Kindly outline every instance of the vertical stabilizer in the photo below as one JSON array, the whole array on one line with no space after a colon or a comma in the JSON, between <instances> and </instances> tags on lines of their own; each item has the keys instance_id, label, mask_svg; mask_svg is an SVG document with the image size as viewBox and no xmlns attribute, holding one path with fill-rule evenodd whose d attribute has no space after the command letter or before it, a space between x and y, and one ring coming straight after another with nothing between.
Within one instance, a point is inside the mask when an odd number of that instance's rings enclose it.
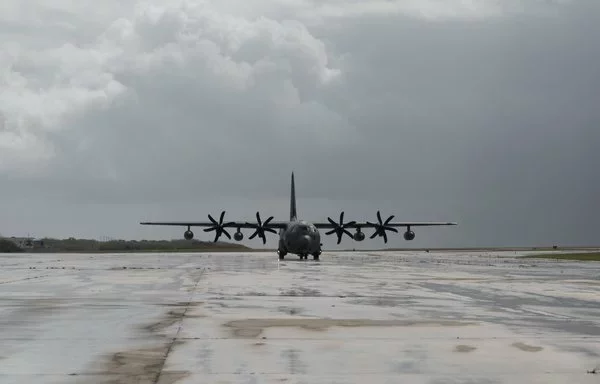
<instances>
[{"instance_id":1,"label":"vertical stabilizer","mask_svg":"<svg viewBox=\"0 0 600 384\"><path fill-rule=\"evenodd\" d=\"M290 206L290 221L293 221L297 219L296 204L295 189L294 174L292 171L291 180L291 185Z\"/></svg>"}]
</instances>

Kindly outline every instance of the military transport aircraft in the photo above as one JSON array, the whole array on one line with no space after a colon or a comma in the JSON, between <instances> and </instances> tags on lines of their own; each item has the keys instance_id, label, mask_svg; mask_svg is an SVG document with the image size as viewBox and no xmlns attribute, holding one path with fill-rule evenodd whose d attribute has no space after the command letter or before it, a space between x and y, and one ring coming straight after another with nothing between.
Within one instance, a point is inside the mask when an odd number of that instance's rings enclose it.
<instances>
[{"instance_id":1,"label":"military transport aircraft","mask_svg":"<svg viewBox=\"0 0 600 384\"><path fill-rule=\"evenodd\" d=\"M272 221L273 215L263 222L258 211L256 215L256 223L243 222L237 221L223 222L225 211L221 212L220 218L218 222L209 214L209 222L141 222L140 225L187 226L183 237L189 241L195 236L189 228L193 226L206 227L205 232L215 231L214 243L224 234L228 239L232 238L225 228L237 228L234 238L237 242L243 239L241 228L248 228L256 230L248 239L258 236L266 243L265 231L276 234L279 228L279 243L277 252L281 261L287 253L296 254L302 259L307 259L308 255L312 255L315 261L319 259L322 245L318 228L332 229L324 235L337 234L337 244L341 243L342 235L346 234L358 242L364 240L365 235L360 229L365 228L374 228L374 232L370 237L371 239L377 236L383 237L384 242L387 243L387 231L399 233L395 227L406 227L404 234L405 240L412 240L416 237L410 227L426 226L457 225L452 222L391 222L393 215L382 221L381 214L377 212L378 223L367 222L359 223L352 221L343 224L344 212L340 213L339 224L328 217L329 223L312 223L297 219L294 175L292 171L291 180L290 213L290 221ZM347 228L355 228L355 234L350 233Z\"/></svg>"}]
</instances>

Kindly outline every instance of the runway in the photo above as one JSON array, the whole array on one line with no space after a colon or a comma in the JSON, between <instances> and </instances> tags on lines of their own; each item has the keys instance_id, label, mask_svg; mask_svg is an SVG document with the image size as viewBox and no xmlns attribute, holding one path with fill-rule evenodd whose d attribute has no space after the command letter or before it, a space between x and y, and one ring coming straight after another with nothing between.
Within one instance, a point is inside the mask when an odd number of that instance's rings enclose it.
<instances>
[{"instance_id":1,"label":"runway","mask_svg":"<svg viewBox=\"0 0 600 384\"><path fill-rule=\"evenodd\" d=\"M428 253L422 252L324 253L320 262L298 260L292 256L280 263L275 253L221 254L0 254L0 383L159 383L163 384L214 383L424 383L431 384L454 383L600 383L600 374L587 373L600 365L600 263L517 259L517 252Z\"/></svg>"}]
</instances>

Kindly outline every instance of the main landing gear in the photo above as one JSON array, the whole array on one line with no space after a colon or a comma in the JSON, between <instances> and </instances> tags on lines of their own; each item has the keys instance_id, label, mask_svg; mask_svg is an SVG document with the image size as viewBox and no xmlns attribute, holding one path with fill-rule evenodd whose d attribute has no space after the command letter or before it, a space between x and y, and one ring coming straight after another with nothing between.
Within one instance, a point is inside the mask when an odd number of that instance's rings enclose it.
<instances>
[{"instance_id":1,"label":"main landing gear","mask_svg":"<svg viewBox=\"0 0 600 384\"><path fill-rule=\"evenodd\" d=\"M313 253L312 256L313 256L313 260L319 260L320 254L321 253ZM308 259L308 255L306 254L301 254L299 255L301 260L303 259L306 260Z\"/></svg>"},{"instance_id":2,"label":"main landing gear","mask_svg":"<svg viewBox=\"0 0 600 384\"><path fill-rule=\"evenodd\" d=\"M286 251L279 249L277 251L279 260L284 260L285 256L287 253ZM308 258L308 254L299 254L300 260L307 260ZM320 251L319 253L316 253L312 254L313 258L313 260L319 260L320 255Z\"/></svg>"},{"instance_id":3,"label":"main landing gear","mask_svg":"<svg viewBox=\"0 0 600 384\"><path fill-rule=\"evenodd\" d=\"M283 247L283 243L280 239L277 252L279 256L279 260L284 260L284 258L287 253L287 252L284 246Z\"/></svg>"},{"instance_id":4,"label":"main landing gear","mask_svg":"<svg viewBox=\"0 0 600 384\"><path fill-rule=\"evenodd\" d=\"M279 249L277 251L279 258L279 260L284 260L284 258L287 253L288 252L283 251Z\"/></svg>"}]
</instances>

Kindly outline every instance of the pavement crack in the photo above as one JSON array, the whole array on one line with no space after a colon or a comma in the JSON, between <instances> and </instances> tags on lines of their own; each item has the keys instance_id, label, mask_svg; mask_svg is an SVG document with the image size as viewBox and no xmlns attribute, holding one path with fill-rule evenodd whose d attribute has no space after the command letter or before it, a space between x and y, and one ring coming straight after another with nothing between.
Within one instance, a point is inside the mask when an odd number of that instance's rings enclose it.
<instances>
[{"instance_id":1,"label":"pavement crack","mask_svg":"<svg viewBox=\"0 0 600 384\"><path fill-rule=\"evenodd\" d=\"M177 332L169 343L163 359L158 367L156 375L153 381L153 384L157 384L160 380L164 367L169 356L174 346L177 342L181 331L182 330L183 320L185 317L187 312L192 305L194 301L194 297L197 288L204 275L206 268L202 268L202 269L192 289L188 300L185 305L184 309L181 313L177 320L179 324L178 325Z\"/></svg>"},{"instance_id":2,"label":"pavement crack","mask_svg":"<svg viewBox=\"0 0 600 384\"><path fill-rule=\"evenodd\" d=\"M46 274L44 275L40 275L27 277L25 278L10 280L4 281L0 281L0 284L8 284L26 281L29 280L38 279L50 276L50 274Z\"/></svg>"}]
</instances>

